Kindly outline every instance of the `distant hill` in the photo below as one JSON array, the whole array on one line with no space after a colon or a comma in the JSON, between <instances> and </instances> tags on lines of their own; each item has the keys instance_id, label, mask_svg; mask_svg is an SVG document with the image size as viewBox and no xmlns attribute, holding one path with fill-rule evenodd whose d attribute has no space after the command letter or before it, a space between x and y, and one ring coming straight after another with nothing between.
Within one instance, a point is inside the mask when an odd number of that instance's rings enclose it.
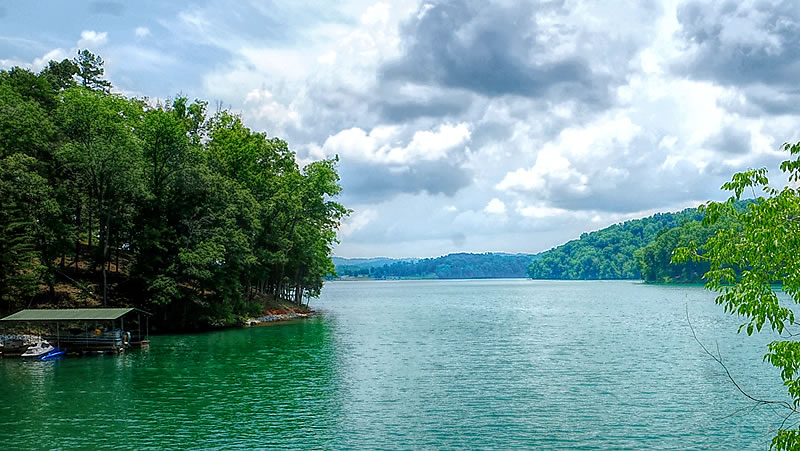
<instances>
[{"instance_id":1,"label":"distant hill","mask_svg":"<svg viewBox=\"0 0 800 451\"><path fill-rule=\"evenodd\" d=\"M528 275L535 279L562 279L573 280L596 279L641 279L641 267L633 255L636 251L654 241L662 230L672 229L687 223L702 220L703 214L693 207L677 213L659 213L646 218L626 221L594 232L582 234L579 239L573 240L540 254L540 258L533 262L528 269Z\"/></svg>"},{"instance_id":2,"label":"distant hill","mask_svg":"<svg viewBox=\"0 0 800 451\"><path fill-rule=\"evenodd\" d=\"M379 279L398 278L427 278L450 279L483 278L521 278L526 276L528 265L538 256L530 254L514 254L492 253L477 254L463 253L455 253L436 258L395 260L378 258L374 259L341 259L339 263L334 257L338 276L357 277L370 277ZM370 260L380 263L384 260L393 260L383 264L369 265Z\"/></svg>"},{"instance_id":3,"label":"distant hill","mask_svg":"<svg viewBox=\"0 0 800 451\"><path fill-rule=\"evenodd\" d=\"M332 260L336 268L346 267L365 268L381 266L401 261L415 261L418 259L397 259L385 257L363 258L332 257Z\"/></svg>"},{"instance_id":4,"label":"distant hill","mask_svg":"<svg viewBox=\"0 0 800 451\"><path fill-rule=\"evenodd\" d=\"M535 279L566 279L570 280L603 279L642 279L648 282L700 282L703 274L708 270L708 265L702 262L690 262L677 265L670 262L674 247L688 245L691 240L701 246L720 228L731 228L737 226L729 222L706 227L701 224L704 214L695 207L674 213L659 213L646 218L623 222L594 232L582 234L580 238L539 254L540 258L530 264L527 275ZM754 200L741 200L734 206L738 209L745 209Z\"/></svg>"}]
</instances>

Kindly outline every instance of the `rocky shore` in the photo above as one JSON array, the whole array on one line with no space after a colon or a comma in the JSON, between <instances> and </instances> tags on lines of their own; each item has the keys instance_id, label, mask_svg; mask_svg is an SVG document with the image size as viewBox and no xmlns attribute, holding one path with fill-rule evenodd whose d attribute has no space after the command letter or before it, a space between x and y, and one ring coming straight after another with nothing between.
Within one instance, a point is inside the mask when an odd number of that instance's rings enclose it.
<instances>
[{"instance_id":1,"label":"rocky shore","mask_svg":"<svg viewBox=\"0 0 800 451\"><path fill-rule=\"evenodd\" d=\"M307 318L315 315L316 312L312 311L308 311L306 312L294 312L282 313L268 314L255 318L249 318L245 320L245 325L251 327L260 325L264 323L268 323L302 318Z\"/></svg>"}]
</instances>

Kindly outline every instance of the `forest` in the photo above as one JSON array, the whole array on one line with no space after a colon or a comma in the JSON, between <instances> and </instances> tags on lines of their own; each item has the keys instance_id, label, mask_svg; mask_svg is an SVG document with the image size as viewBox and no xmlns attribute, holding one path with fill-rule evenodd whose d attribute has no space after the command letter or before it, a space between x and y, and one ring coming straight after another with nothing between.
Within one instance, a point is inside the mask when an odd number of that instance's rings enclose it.
<instances>
[{"instance_id":1,"label":"forest","mask_svg":"<svg viewBox=\"0 0 800 451\"><path fill-rule=\"evenodd\" d=\"M671 262L674 249L694 243L700 248L720 229L735 227L727 220L703 226L704 213L699 208L690 208L676 213L659 213L646 218L626 221L594 232L582 234L579 238L539 254L517 254L487 253L481 254L455 253L436 258L416 259L352 259L334 258L336 273L341 277L386 279L423 278L447 279L528 277L536 279L589 280L640 279L650 283L700 283L710 266L701 260L676 263ZM736 208L743 210L750 201L744 200L737 203Z\"/></svg>"},{"instance_id":2,"label":"forest","mask_svg":"<svg viewBox=\"0 0 800 451\"><path fill-rule=\"evenodd\" d=\"M626 221L594 232L582 234L579 239L573 240L541 254L539 259L533 262L528 269L528 275L534 279L558 279L575 280L598 279L641 279L642 271L634 256L635 252L655 240L659 233L679 226L688 222L702 220L702 214L694 208L675 213L659 213L646 218Z\"/></svg>"},{"instance_id":3,"label":"forest","mask_svg":"<svg viewBox=\"0 0 800 451\"><path fill-rule=\"evenodd\" d=\"M285 300L298 304L319 294L325 277L335 272L330 256L338 227L349 211L333 199L341 192L335 158L312 162L301 168L285 140L247 129L239 116L225 109L209 112L207 102L179 96L167 101L135 98L113 93L111 84L104 78L103 59L83 49L75 58L49 62L38 74L21 67L0 71L0 314L34 306L133 306L157 313L156 318L177 328L231 325L244 316L260 313L268 300Z\"/></svg>"},{"instance_id":4,"label":"forest","mask_svg":"<svg viewBox=\"0 0 800 451\"><path fill-rule=\"evenodd\" d=\"M594 232L582 234L580 238L566 243L543 253L528 267L528 276L534 279L594 280L627 279L641 279L649 283L700 283L709 266L707 262L698 260L679 263L671 263L674 249L694 243L699 249L720 229L734 229L737 225L726 220L707 225L702 224L705 215L701 209L691 208L675 213L659 213L646 218L626 221ZM740 200L733 207L742 212L752 200Z\"/></svg>"},{"instance_id":5,"label":"forest","mask_svg":"<svg viewBox=\"0 0 800 451\"><path fill-rule=\"evenodd\" d=\"M336 268L339 276L360 277L369 277L379 279L414 278L460 279L475 278L521 278L526 276L527 266L537 257L529 254L513 254L491 253L478 254L464 253L455 253L436 258L414 259L408 259L370 266L352 264L348 265L345 259Z\"/></svg>"},{"instance_id":6,"label":"forest","mask_svg":"<svg viewBox=\"0 0 800 451\"><path fill-rule=\"evenodd\" d=\"M706 261L698 259L679 263L673 262L674 250L681 247L696 245L698 249L699 255L703 255L703 247L711 237L715 236L717 231L735 229L736 225L729 220L723 220L706 225L701 221L691 221L670 229L663 229L659 232L654 240L635 252L634 256L641 270L641 278L647 283L703 283L703 277L710 269L710 264Z\"/></svg>"}]
</instances>

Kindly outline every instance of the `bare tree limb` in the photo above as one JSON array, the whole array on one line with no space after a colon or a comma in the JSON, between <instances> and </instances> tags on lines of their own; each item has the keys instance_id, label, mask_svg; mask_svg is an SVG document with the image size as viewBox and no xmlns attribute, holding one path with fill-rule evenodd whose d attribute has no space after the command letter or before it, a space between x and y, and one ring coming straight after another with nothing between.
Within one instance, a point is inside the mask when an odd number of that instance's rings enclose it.
<instances>
[{"instance_id":1,"label":"bare tree limb","mask_svg":"<svg viewBox=\"0 0 800 451\"><path fill-rule=\"evenodd\" d=\"M759 406L763 405L784 407L790 411L784 422L788 419L791 414L800 412L796 409L787 401L783 401L767 400L755 397L746 392L737 382L733 377L728 368L722 360L718 343L717 344L717 351L719 356L715 355L707 349L707 348L698 338L689 316L687 303L686 308L686 314L687 322L691 331L692 336L699 345L703 351L721 366L729 380L742 395L756 403Z\"/></svg>"}]
</instances>

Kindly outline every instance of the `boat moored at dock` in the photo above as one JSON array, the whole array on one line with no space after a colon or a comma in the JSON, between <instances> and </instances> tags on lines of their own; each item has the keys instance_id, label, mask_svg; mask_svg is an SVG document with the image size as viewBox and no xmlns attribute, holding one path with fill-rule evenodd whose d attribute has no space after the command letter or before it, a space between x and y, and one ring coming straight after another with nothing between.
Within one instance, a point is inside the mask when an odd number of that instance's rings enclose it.
<instances>
[{"instance_id":1,"label":"boat moored at dock","mask_svg":"<svg viewBox=\"0 0 800 451\"><path fill-rule=\"evenodd\" d=\"M42 341L30 347L20 356L24 359L37 360L50 360L62 356L66 353L58 347L53 347L48 341Z\"/></svg>"},{"instance_id":2,"label":"boat moored at dock","mask_svg":"<svg viewBox=\"0 0 800 451\"><path fill-rule=\"evenodd\" d=\"M149 313L133 308L93 308L91 309L26 309L0 319L0 324L21 324L43 331L37 341L28 340L25 346L14 346L15 352L10 352L9 343L5 343L4 356L26 354L32 346L46 343L50 346L55 345L59 352L72 354L89 353L121 352L130 347L149 347Z\"/></svg>"}]
</instances>

